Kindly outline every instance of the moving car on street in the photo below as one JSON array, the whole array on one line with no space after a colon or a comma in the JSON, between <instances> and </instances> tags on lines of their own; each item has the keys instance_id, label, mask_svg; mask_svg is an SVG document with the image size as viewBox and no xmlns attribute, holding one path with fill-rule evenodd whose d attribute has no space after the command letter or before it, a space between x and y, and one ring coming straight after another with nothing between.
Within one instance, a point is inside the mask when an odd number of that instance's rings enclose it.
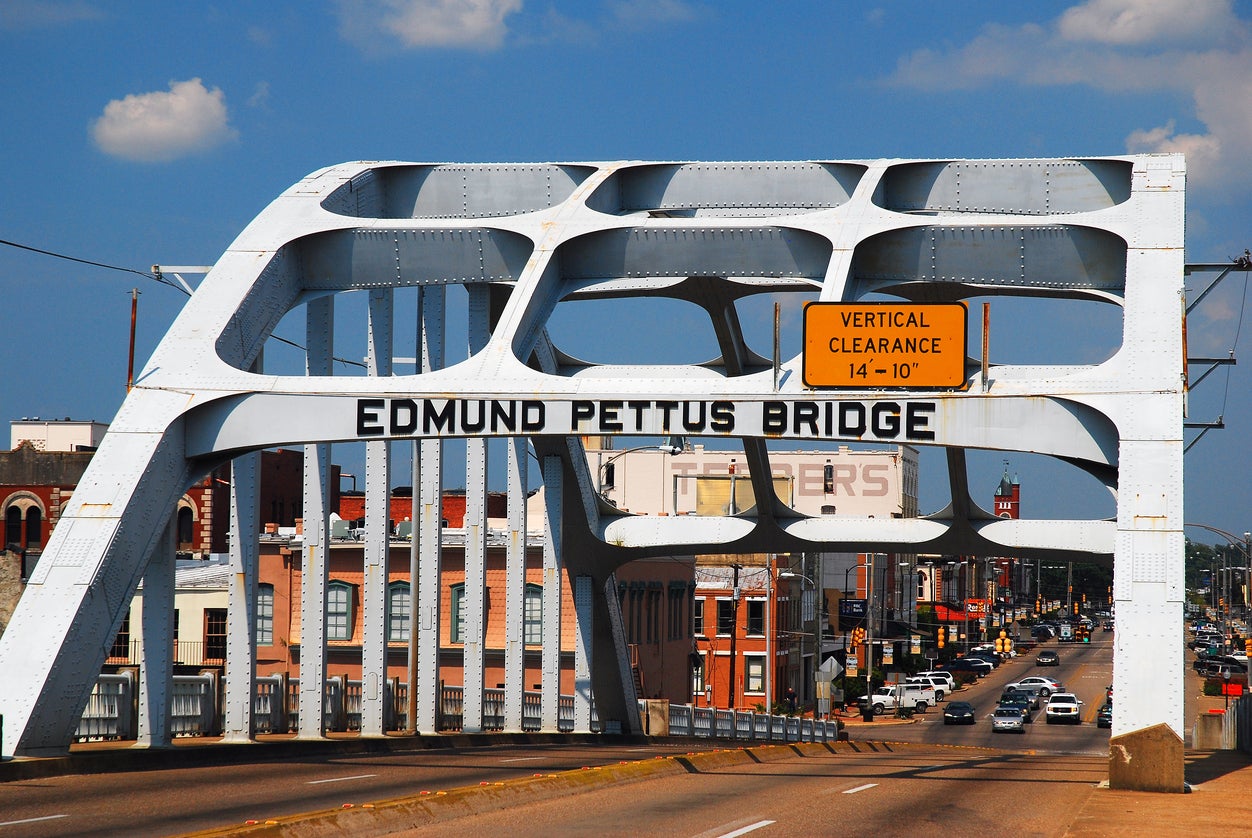
<instances>
[{"instance_id":1,"label":"moving car on street","mask_svg":"<svg viewBox=\"0 0 1252 838\"><path fill-rule=\"evenodd\" d=\"M1005 690L1016 688L1035 688L1041 697L1046 698L1055 693L1064 692L1064 687L1058 680L1042 676L1029 676L1017 682L1006 685Z\"/></svg>"},{"instance_id":2,"label":"moving car on street","mask_svg":"<svg viewBox=\"0 0 1252 838\"><path fill-rule=\"evenodd\" d=\"M1073 693L1054 693L1049 699L1045 708L1046 724L1063 723L1081 724L1081 715L1082 702Z\"/></svg>"},{"instance_id":3,"label":"moving car on street","mask_svg":"<svg viewBox=\"0 0 1252 838\"><path fill-rule=\"evenodd\" d=\"M1025 733L1025 723L1021 712L1011 707L997 707L992 716L992 726L993 732L1012 732Z\"/></svg>"},{"instance_id":4,"label":"moving car on street","mask_svg":"<svg viewBox=\"0 0 1252 838\"><path fill-rule=\"evenodd\" d=\"M1044 666L1059 666L1060 662L1060 658L1056 651L1050 649L1046 649L1039 652L1036 657L1036 665L1041 667Z\"/></svg>"},{"instance_id":5,"label":"moving car on street","mask_svg":"<svg viewBox=\"0 0 1252 838\"><path fill-rule=\"evenodd\" d=\"M943 715L945 725L954 724L967 724L972 725L976 723L976 715L973 705L964 701L953 701L946 705Z\"/></svg>"}]
</instances>

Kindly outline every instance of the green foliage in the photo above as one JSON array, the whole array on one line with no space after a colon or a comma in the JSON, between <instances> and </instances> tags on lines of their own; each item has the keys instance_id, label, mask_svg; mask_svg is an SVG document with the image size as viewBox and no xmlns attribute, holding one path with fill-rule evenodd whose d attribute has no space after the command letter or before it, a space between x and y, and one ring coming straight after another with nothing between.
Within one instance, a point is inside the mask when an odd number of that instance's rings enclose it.
<instances>
[{"instance_id":1,"label":"green foliage","mask_svg":"<svg viewBox=\"0 0 1252 838\"><path fill-rule=\"evenodd\" d=\"M1220 696L1222 688L1221 682L1216 679L1208 678L1204 683L1203 694L1207 696Z\"/></svg>"}]
</instances>

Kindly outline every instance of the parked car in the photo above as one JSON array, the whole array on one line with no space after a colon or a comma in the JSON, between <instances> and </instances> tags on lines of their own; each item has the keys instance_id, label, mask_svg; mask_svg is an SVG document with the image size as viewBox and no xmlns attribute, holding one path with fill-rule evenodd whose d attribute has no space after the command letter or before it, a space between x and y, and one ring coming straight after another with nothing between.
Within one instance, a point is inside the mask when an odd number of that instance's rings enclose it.
<instances>
[{"instance_id":1,"label":"parked car","mask_svg":"<svg viewBox=\"0 0 1252 838\"><path fill-rule=\"evenodd\" d=\"M1040 651L1036 657L1036 666L1059 666L1060 661L1059 656L1056 651L1048 649Z\"/></svg>"},{"instance_id":2,"label":"parked car","mask_svg":"<svg viewBox=\"0 0 1252 838\"><path fill-rule=\"evenodd\" d=\"M981 660L986 662L992 666L992 668L997 668L1002 662L1000 656L993 652L977 651L971 651L964 656L963 659L972 660Z\"/></svg>"},{"instance_id":3,"label":"parked car","mask_svg":"<svg viewBox=\"0 0 1252 838\"><path fill-rule=\"evenodd\" d=\"M992 716L992 726L993 732L1013 732L1024 733L1026 728L1022 713L1013 707L997 707Z\"/></svg>"},{"instance_id":4,"label":"parked car","mask_svg":"<svg viewBox=\"0 0 1252 838\"><path fill-rule=\"evenodd\" d=\"M956 691L958 685L956 680L952 673L946 671L932 670L917 672L915 677L923 677L940 678L944 680L947 685L944 687L945 695L950 695Z\"/></svg>"},{"instance_id":5,"label":"parked car","mask_svg":"<svg viewBox=\"0 0 1252 838\"><path fill-rule=\"evenodd\" d=\"M1112 701L1107 701L1102 704L1097 713L1096 723L1098 728L1111 728L1112 724Z\"/></svg>"},{"instance_id":6,"label":"parked car","mask_svg":"<svg viewBox=\"0 0 1252 838\"><path fill-rule=\"evenodd\" d=\"M958 658L943 665L939 670L950 672L968 672L976 675L981 679L994 670L993 666L985 661L976 659L962 658Z\"/></svg>"},{"instance_id":7,"label":"parked car","mask_svg":"<svg viewBox=\"0 0 1252 838\"><path fill-rule=\"evenodd\" d=\"M942 702L949 691L948 683L948 679L937 675L914 675L906 678L905 683L910 684L914 683L932 687L934 691L935 702Z\"/></svg>"},{"instance_id":8,"label":"parked car","mask_svg":"<svg viewBox=\"0 0 1252 838\"><path fill-rule=\"evenodd\" d=\"M1005 690L1016 688L1026 688L1035 687L1040 697L1047 698L1052 694L1065 691L1063 686L1058 680L1042 676L1028 676L1015 683L1006 684Z\"/></svg>"},{"instance_id":9,"label":"parked car","mask_svg":"<svg viewBox=\"0 0 1252 838\"><path fill-rule=\"evenodd\" d=\"M976 714L973 705L964 701L954 701L948 703L944 710L943 717L945 725L954 724L976 724Z\"/></svg>"},{"instance_id":10,"label":"parked car","mask_svg":"<svg viewBox=\"0 0 1252 838\"><path fill-rule=\"evenodd\" d=\"M1074 724L1081 724L1081 714L1082 702L1073 693L1054 693L1049 699L1045 709L1046 722L1050 724L1057 722L1066 722Z\"/></svg>"}]
</instances>

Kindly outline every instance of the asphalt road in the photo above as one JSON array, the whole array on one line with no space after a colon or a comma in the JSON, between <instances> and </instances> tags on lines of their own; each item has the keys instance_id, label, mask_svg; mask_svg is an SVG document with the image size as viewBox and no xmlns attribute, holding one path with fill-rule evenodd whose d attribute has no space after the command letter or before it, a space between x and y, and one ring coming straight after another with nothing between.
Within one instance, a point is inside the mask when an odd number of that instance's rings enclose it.
<instances>
[{"instance_id":1,"label":"asphalt road","mask_svg":"<svg viewBox=\"0 0 1252 838\"><path fill-rule=\"evenodd\" d=\"M1060 813L1107 775L1108 731L1096 728L1093 718L1111 678L1112 635L1096 633L1090 645L1050 643L1061 655L1060 667L1038 668L1033 653L1008 662L955 697L975 704L980 717L974 726L944 726L940 708L930 708L915 724L854 726L849 732L854 740L892 740L913 746L805 758L639 783L533 805L534 813L521 817L514 807L498 816L511 834L663 834L722 835L767 819L797 834L895 833L903 817L920 826L960 822L963 830L995 835L1010 816L1023 834L1053 834ZM518 745L281 760L236 766L64 776L0 783L0 836L166 836L438 791L709 749L708 743L690 739L673 745ZM1024 735L992 733L988 717L1005 683L1038 673L1055 675L1084 701L1082 725L1045 725L1041 714ZM458 822L440 824L440 834L466 834L484 827Z\"/></svg>"},{"instance_id":2,"label":"asphalt road","mask_svg":"<svg viewBox=\"0 0 1252 838\"><path fill-rule=\"evenodd\" d=\"M1087 756L1029 756L994 750L906 745L809 757L796 755L781 761L723 768L670 777L662 781L614 785L578 794L440 822L392 834L412 836L477 836L503 833L511 836L652 835L727 838L740 835L781 836L902 835L1061 836L1107 774L1107 759Z\"/></svg>"}]
</instances>

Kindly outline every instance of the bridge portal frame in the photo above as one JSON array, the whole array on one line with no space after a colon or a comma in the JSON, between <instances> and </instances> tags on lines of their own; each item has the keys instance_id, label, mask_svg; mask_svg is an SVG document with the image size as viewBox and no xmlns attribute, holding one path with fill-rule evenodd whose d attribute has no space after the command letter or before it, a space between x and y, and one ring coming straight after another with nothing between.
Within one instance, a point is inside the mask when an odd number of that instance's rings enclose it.
<instances>
[{"instance_id":1,"label":"bridge portal frame","mask_svg":"<svg viewBox=\"0 0 1252 838\"><path fill-rule=\"evenodd\" d=\"M439 491L438 441L451 437L529 438L557 508L550 511L551 569L579 579L578 619L594 621L577 645L587 653L599 717L636 727L611 574L632 558L670 553L841 550L972 554L1112 562L1117 618L1114 740L1129 766L1141 749L1166 749L1178 768L1160 787L1181 790L1182 657L1160 653L1181 643L1183 591L1182 422L1185 388L1182 316L1184 165L1180 154L1081 159L507 164L348 163L317 171L289 189L254 220L217 262L140 374L55 531L0 645L0 710L6 721L5 749L31 755L64 751L135 586L152 561L172 560L161 534L181 492L207 470L248 452L280 444L307 446L306 510L322 510L331 443L367 440L373 461L399 439L417 447L414 483L428 507ZM885 295L905 301L955 301L981 295L1094 300L1122 307L1122 345L1111 359L1092 365L992 365L985 375L969 360L964 387L938 391L820 391L803 385L800 355L774 365L746 342L735 303L758 293L798 294L827 303ZM943 447L948 459L951 503L935 514L913 519L806 518L780 502L771 487L767 439L892 442ZM597 496L578 437L677 433L740 439L758 506L736 517L647 519L620 513ZM564 354L547 333L547 320L561 300L681 298L708 314L721 355L701 365L600 365ZM1080 466L1116 494L1116 521L1000 520L982 510L968 492L964 452L971 448L1042 453ZM371 298L369 375L330 375L331 307L336 294L366 290ZM259 369L263 349L284 314L308 307L308 375L272 375ZM387 325L394 290L419 288L419 373L394 374ZM433 707L430 633L439 605L420 592L414 599L413 705L419 729ZM466 359L443 364L442 290L452 284L471 288L471 345ZM414 565L426 587L438 562L438 523L426 515L417 526ZM325 525L306 526L305 570L324 573ZM316 693L301 696L301 735L320 736ZM307 586L304 614L325 616L325 590ZM325 626L311 630L310 672L317 672ZM1139 735L1164 727L1166 745ZM1117 785L1142 782L1114 772Z\"/></svg>"}]
</instances>

